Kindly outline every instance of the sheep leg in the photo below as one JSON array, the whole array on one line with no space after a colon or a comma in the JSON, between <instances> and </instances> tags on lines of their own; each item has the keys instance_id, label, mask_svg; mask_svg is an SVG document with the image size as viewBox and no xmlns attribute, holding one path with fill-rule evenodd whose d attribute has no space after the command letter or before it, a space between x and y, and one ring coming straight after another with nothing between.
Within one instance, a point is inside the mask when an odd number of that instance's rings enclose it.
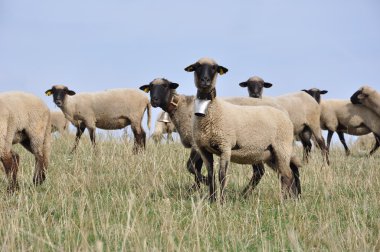
<instances>
[{"instance_id":1,"label":"sheep leg","mask_svg":"<svg viewBox=\"0 0 380 252\"><path fill-rule=\"evenodd\" d=\"M168 142L171 142L169 141L174 142L174 140L171 132L167 134L167 138Z\"/></svg>"},{"instance_id":2,"label":"sheep leg","mask_svg":"<svg viewBox=\"0 0 380 252\"><path fill-rule=\"evenodd\" d=\"M189 172L195 175L195 183L191 188L191 190L197 190L200 188L200 184L201 182L207 184L207 178L201 174L201 170L203 162L202 158L201 157L197 152L196 150L192 148L191 151L190 156L187 162L187 168Z\"/></svg>"},{"instance_id":3,"label":"sheep leg","mask_svg":"<svg viewBox=\"0 0 380 252\"><path fill-rule=\"evenodd\" d=\"M9 183L7 190L10 194L19 188L17 180L17 176L19 161L19 155L12 151L11 152L6 154L1 157L1 160L3 164Z\"/></svg>"},{"instance_id":4,"label":"sheep leg","mask_svg":"<svg viewBox=\"0 0 380 252\"><path fill-rule=\"evenodd\" d=\"M321 151L323 158L327 164L328 165L330 164L329 159L329 140L326 147L325 141L322 135L318 133L316 134L314 130L313 133L313 134L318 145L321 150ZM331 138L330 141L331 143Z\"/></svg>"},{"instance_id":5,"label":"sheep leg","mask_svg":"<svg viewBox=\"0 0 380 252\"><path fill-rule=\"evenodd\" d=\"M380 136L374 133L375 139L375 145L372 150L371 150L369 155L371 155L379 148L380 144Z\"/></svg>"},{"instance_id":6,"label":"sheep leg","mask_svg":"<svg viewBox=\"0 0 380 252\"><path fill-rule=\"evenodd\" d=\"M77 128L76 137L74 145L70 153L72 154L76 149L80 139L86 128L86 126L84 124L80 124Z\"/></svg>"},{"instance_id":7,"label":"sheep leg","mask_svg":"<svg viewBox=\"0 0 380 252\"><path fill-rule=\"evenodd\" d=\"M345 149L346 155L348 156L350 155L350 151L348 147L347 146L344 136L344 133L342 132L337 132L338 135L340 140L343 145Z\"/></svg>"},{"instance_id":8,"label":"sheep leg","mask_svg":"<svg viewBox=\"0 0 380 252\"><path fill-rule=\"evenodd\" d=\"M334 133L334 131L328 130L327 143L327 148L328 152L330 148L330 142L331 144L332 137Z\"/></svg>"},{"instance_id":9,"label":"sheep leg","mask_svg":"<svg viewBox=\"0 0 380 252\"><path fill-rule=\"evenodd\" d=\"M304 129L300 134L299 136L301 140L301 142L303 146L303 159L307 164L309 160L309 155L311 151L312 146L311 139L312 134L310 130L310 128L304 128Z\"/></svg>"},{"instance_id":10,"label":"sheep leg","mask_svg":"<svg viewBox=\"0 0 380 252\"><path fill-rule=\"evenodd\" d=\"M45 148L41 143L42 142L40 137L33 137L33 138L26 140L21 143L24 148L25 148L32 153L35 157L35 170L33 178L33 181L34 185L39 185L43 183L43 182L46 178L45 172L48 164L47 155Z\"/></svg>"},{"instance_id":11,"label":"sheep leg","mask_svg":"<svg viewBox=\"0 0 380 252\"><path fill-rule=\"evenodd\" d=\"M145 132L140 125L131 124L131 127L134 135L135 141L134 139L133 154L137 154L141 151L145 149L146 134Z\"/></svg>"},{"instance_id":12,"label":"sheep leg","mask_svg":"<svg viewBox=\"0 0 380 252\"><path fill-rule=\"evenodd\" d=\"M298 195L301 194L301 185L300 180L299 167L300 165L296 158L297 157L292 157L290 163L290 167L293 173L293 174L295 181L295 185Z\"/></svg>"},{"instance_id":13,"label":"sheep leg","mask_svg":"<svg viewBox=\"0 0 380 252\"><path fill-rule=\"evenodd\" d=\"M96 146L96 132L95 128L88 128L89 133L91 142L94 149Z\"/></svg>"},{"instance_id":14,"label":"sheep leg","mask_svg":"<svg viewBox=\"0 0 380 252\"><path fill-rule=\"evenodd\" d=\"M259 183L265 172L264 165L263 163L260 163L252 165L253 170L253 174L251 179L249 183L245 188L242 193L243 197L247 198L248 196L254 189Z\"/></svg>"},{"instance_id":15,"label":"sheep leg","mask_svg":"<svg viewBox=\"0 0 380 252\"><path fill-rule=\"evenodd\" d=\"M225 199L224 195L225 193L225 189L227 182L227 178L226 176L229 164L230 164L231 151L227 151L229 152L222 153L221 157L220 155L219 172L219 177L220 189L221 203L223 203Z\"/></svg>"},{"instance_id":16,"label":"sheep leg","mask_svg":"<svg viewBox=\"0 0 380 252\"><path fill-rule=\"evenodd\" d=\"M202 159L206 166L208 171L208 175L209 191L209 199L211 203L215 202L216 200L216 193L215 191L216 185L214 173L213 162L213 154L209 152L204 148L201 148L199 149Z\"/></svg>"}]
</instances>

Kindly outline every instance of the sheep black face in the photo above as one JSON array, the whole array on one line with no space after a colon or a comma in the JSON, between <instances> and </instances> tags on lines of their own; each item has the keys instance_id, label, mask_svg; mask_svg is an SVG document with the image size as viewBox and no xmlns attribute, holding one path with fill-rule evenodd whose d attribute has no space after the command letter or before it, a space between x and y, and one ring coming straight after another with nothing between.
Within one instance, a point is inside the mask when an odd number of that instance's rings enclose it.
<instances>
[{"instance_id":1,"label":"sheep black face","mask_svg":"<svg viewBox=\"0 0 380 252\"><path fill-rule=\"evenodd\" d=\"M169 80L162 78L158 78L156 79L149 83L151 84L141 86L140 89L144 91L145 92L150 93L151 103L152 107L159 107L166 111L168 106L171 101L172 90L178 88L179 84L171 82Z\"/></svg>"},{"instance_id":2,"label":"sheep black face","mask_svg":"<svg viewBox=\"0 0 380 252\"><path fill-rule=\"evenodd\" d=\"M259 77L255 76L250 78L247 81L243 82L242 81L239 85L244 88L246 87L248 88L249 96L253 98L262 98L263 88L269 88L273 85L270 83L266 82L262 79Z\"/></svg>"},{"instance_id":3,"label":"sheep black face","mask_svg":"<svg viewBox=\"0 0 380 252\"><path fill-rule=\"evenodd\" d=\"M49 96L52 95L53 95L53 100L55 104L59 107L62 107L65 99L66 95L71 95L69 96L75 95L75 92L71 90L68 89L68 87L60 85L54 85L52 88L46 91L45 90L45 94Z\"/></svg>"},{"instance_id":4,"label":"sheep black face","mask_svg":"<svg viewBox=\"0 0 380 252\"><path fill-rule=\"evenodd\" d=\"M317 102L319 105L320 103L320 101L321 97L319 97L323 94L325 94L329 91L325 90L320 90L316 88L314 88L307 90L303 89L302 91L306 92L307 93L313 97Z\"/></svg>"},{"instance_id":5,"label":"sheep black face","mask_svg":"<svg viewBox=\"0 0 380 252\"><path fill-rule=\"evenodd\" d=\"M361 88L352 95L350 99L353 104L363 104L363 100L369 96L370 95L366 92L366 88L364 87Z\"/></svg>"},{"instance_id":6,"label":"sheep black face","mask_svg":"<svg viewBox=\"0 0 380 252\"><path fill-rule=\"evenodd\" d=\"M202 58L195 63L185 68L185 71L190 72L194 72L195 84L198 90L202 92L207 93L214 89L215 87L217 74L219 73L220 75L224 74L229 70L223 66L219 66L214 60L207 58Z\"/></svg>"}]
</instances>

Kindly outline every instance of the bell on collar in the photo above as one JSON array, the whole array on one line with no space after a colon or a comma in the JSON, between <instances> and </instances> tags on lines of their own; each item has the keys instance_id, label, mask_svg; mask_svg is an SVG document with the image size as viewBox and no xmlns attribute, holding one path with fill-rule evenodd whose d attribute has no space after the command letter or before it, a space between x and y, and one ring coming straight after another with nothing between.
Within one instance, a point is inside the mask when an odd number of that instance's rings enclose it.
<instances>
[{"instance_id":1,"label":"bell on collar","mask_svg":"<svg viewBox=\"0 0 380 252\"><path fill-rule=\"evenodd\" d=\"M203 117L205 116L210 102L212 101L210 100L205 100L196 98L194 102L194 113L196 116Z\"/></svg>"},{"instance_id":2,"label":"bell on collar","mask_svg":"<svg viewBox=\"0 0 380 252\"><path fill-rule=\"evenodd\" d=\"M169 114L167 112L163 112L158 121L166 123L172 122L170 120Z\"/></svg>"}]
</instances>

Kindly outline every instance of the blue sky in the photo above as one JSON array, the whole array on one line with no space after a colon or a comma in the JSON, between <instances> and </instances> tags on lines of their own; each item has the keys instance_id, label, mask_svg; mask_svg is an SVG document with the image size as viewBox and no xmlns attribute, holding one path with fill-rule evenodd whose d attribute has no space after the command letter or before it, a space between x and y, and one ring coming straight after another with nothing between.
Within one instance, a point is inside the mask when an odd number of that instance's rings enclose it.
<instances>
[{"instance_id":1,"label":"blue sky","mask_svg":"<svg viewBox=\"0 0 380 252\"><path fill-rule=\"evenodd\" d=\"M359 87L365 83L380 90L380 2L375 0L301 1L249 0L225 1L176 1L172 0L150 1L141 0L119 1L114 0L106 1L0 0L0 91L21 90L31 92L43 98L50 107L54 108L52 99L44 96L44 91L54 84L64 84L78 92L103 90L115 87L138 87L157 77L165 77L180 84L178 92L186 94L196 94L192 75L182 69L203 56L211 57L230 70L227 74L219 77L217 91L220 96L247 96L247 91L239 87L238 83L256 74L275 85L264 93L268 95L278 95L300 90L304 88L317 87L329 90L325 98L348 98Z\"/></svg>"}]
</instances>

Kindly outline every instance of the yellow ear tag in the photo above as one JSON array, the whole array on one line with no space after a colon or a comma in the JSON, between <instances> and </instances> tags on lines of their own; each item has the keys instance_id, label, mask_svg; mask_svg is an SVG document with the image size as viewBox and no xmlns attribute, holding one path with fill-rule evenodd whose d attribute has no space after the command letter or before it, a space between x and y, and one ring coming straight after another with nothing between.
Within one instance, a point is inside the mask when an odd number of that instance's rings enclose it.
<instances>
[{"instance_id":1,"label":"yellow ear tag","mask_svg":"<svg viewBox=\"0 0 380 252\"><path fill-rule=\"evenodd\" d=\"M144 89L144 92L149 93L150 89L148 87Z\"/></svg>"},{"instance_id":2,"label":"yellow ear tag","mask_svg":"<svg viewBox=\"0 0 380 252\"><path fill-rule=\"evenodd\" d=\"M219 71L220 76L221 75L225 74L224 73L224 72L221 68Z\"/></svg>"},{"instance_id":3,"label":"yellow ear tag","mask_svg":"<svg viewBox=\"0 0 380 252\"><path fill-rule=\"evenodd\" d=\"M52 92L51 91L47 91L44 93L48 96L52 95Z\"/></svg>"}]
</instances>

